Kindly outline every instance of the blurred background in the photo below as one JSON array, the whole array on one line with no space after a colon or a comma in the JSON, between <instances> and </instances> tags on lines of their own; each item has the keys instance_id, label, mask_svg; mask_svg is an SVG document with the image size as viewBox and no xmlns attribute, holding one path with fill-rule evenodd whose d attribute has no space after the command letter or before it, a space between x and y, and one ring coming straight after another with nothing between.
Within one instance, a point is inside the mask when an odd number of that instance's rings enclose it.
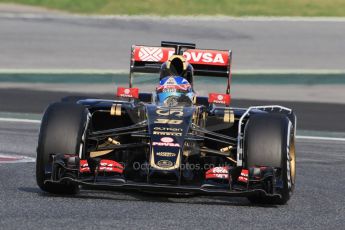
<instances>
[{"instance_id":1,"label":"blurred background","mask_svg":"<svg viewBox=\"0 0 345 230\"><path fill-rule=\"evenodd\" d=\"M118 85L126 85L129 68L130 48L132 44L159 45L162 40L196 43L198 48L221 49L231 49L233 53L233 79L232 90L233 106L245 106L261 104L282 104L294 108L300 116L300 130L334 131L341 132L345 127L326 123L315 125L319 114L327 113L332 119L341 122L342 116L327 111L339 111L339 107L343 108L345 93L344 83L345 23L343 17L345 13L345 2L341 0L299 0L286 1L278 0L222 0L218 1L204 0L198 1L166 0L131 1L115 0L0 0L0 111L5 112L25 114L41 114L48 104L66 95L76 94L112 98ZM209 85L206 79L199 78L200 87L195 89L203 96L212 91L224 91L222 78ZM154 77L150 81L144 80L146 84L141 84L141 90L152 91L158 82ZM208 89L202 88L207 83Z\"/></svg>"}]
</instances>

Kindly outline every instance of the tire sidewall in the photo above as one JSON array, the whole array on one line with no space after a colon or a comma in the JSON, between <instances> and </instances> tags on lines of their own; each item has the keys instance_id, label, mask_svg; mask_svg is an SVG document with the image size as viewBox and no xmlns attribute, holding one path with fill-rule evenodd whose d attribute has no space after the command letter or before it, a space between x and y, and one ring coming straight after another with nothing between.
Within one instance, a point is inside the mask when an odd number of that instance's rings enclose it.
<instances>
[{"instance_id":1,"label":"tire sidewall","mask_svg":"<svg viewBox=\"0 0 345 230\"><path fill-rule=\"evenodd\" d=\"M278 190L282 197L280 201L278 201L278 203L285 204L290 198L292 194L294 188L294 184L292 182L290 155L290 150L292 142L293 134L294 133L292 123L289 121L284 124L282 128L284 129L283 134L284 132L282 143L283 143L282 148L282 153L281 172L280 179L281 179L283 186L282 188Z\"/></svg>"}]
</instances>

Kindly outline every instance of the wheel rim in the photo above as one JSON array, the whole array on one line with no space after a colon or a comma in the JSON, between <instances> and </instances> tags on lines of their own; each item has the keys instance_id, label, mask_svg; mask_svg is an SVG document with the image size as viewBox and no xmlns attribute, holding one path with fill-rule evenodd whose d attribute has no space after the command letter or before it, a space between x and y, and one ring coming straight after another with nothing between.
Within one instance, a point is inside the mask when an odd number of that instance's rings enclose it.
<instances>
[{"instance_id":1,"label":"wheel rim","mask_svg":"<svg viewBox=\"0 0 345 230\"><path fill-rule=\"evenodd\" d=\"M296 164L295 147L295 136L293 135L291 135L290 144L289 154L290 158L290 165L291 181L292 185L296 184L295 183L296 171Z\"/></svg>"}]
</instances>

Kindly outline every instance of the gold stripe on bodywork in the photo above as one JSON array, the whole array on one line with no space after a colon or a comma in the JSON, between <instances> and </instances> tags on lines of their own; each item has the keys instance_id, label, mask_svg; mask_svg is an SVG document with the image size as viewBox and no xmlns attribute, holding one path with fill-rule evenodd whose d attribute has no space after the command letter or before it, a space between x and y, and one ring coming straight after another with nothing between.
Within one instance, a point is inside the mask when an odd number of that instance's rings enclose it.
<instances>
[{"instance_id":1,"label":"gold stripe on bodywork","mask_svg":"<svg viewBox=\"0 0 345 230\"><path fill-rule=\"evenodd\" d=\"M194 96L193 97L192 103L195 105L197 100L197 98L198 97Z\"/></svg>"},{"instance_id":2,"label":"gold stripe on bodywork","mask_svg":"<svg viewBox=\"0 0 345 230\"><path fill-rule=\"evenodd\" d=\"M223 121L226 123L234 123L235 119L234 112L231 110L224 110L224 116Z\"/></svg>"},{"instance_id":3,"label":"gold stripe on bodywork","mask_svg":"<svg viewBox=\"0 0 345 230\"><path fill-rule=\"evenodd\" d=\"M108 154L114 150L104 150L102 151L96 151L90 152L90 157L93 157L91 158L101 156Z\"/></svg>"},{"instance_id":4,"label":"gold stripe on bodywork","mask_svg":"<svg viewBox=\"0 0 345 230\"><path fill-rule=\"evenodd\" d=\"M113 116L121 116L121 106L123 105L119 104L113 104L111 107L110 114Z\"/></svg>"},{"instance_id":5,"label":"gold stripe on bodywork","mask_svg":"<svg viewBox=\"0 0 345 230\"><path fill-rule=\"evenodd\" d=\"M111 108L110 112L111 116L115 116L116 104L113 104L111 107Z\"/></svg>"}]
</instances>

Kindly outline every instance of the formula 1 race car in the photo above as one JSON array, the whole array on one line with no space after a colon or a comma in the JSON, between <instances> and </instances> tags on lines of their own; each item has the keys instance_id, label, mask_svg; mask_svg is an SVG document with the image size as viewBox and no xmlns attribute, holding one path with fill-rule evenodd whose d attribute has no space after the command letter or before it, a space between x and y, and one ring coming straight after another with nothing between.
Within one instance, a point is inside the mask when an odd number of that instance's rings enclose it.
<instances>
[{"instance_id":1,"label":"formula 1 race car","mask_svg":"<svg viewBox=\"0 0 345 230\"><path fill-rule=\"evenodd\" d=\"M230 106L231 61L232 55L231 51L197 49L194 43L161 42L161 47L132 46L129 87L119 87L114 100L87 99L65 100L51 104L46 108L41 124L37 152L36 175L38 186L46 192L75 194L81 188L136 190L146 192L191 195L209 195L244 196L254 203L285 204L291 196L295 185L295 147L296 117L291 109L280 106L255 106L247 108L235 108ZM196 95L194 87L194 76L224 77L227 81L226 91L222 93L210 93L208 97ZM153 93L143 93L133 86L132 80L135 73L156 73L158 85Z\"/></svg>"}]
</instances>

